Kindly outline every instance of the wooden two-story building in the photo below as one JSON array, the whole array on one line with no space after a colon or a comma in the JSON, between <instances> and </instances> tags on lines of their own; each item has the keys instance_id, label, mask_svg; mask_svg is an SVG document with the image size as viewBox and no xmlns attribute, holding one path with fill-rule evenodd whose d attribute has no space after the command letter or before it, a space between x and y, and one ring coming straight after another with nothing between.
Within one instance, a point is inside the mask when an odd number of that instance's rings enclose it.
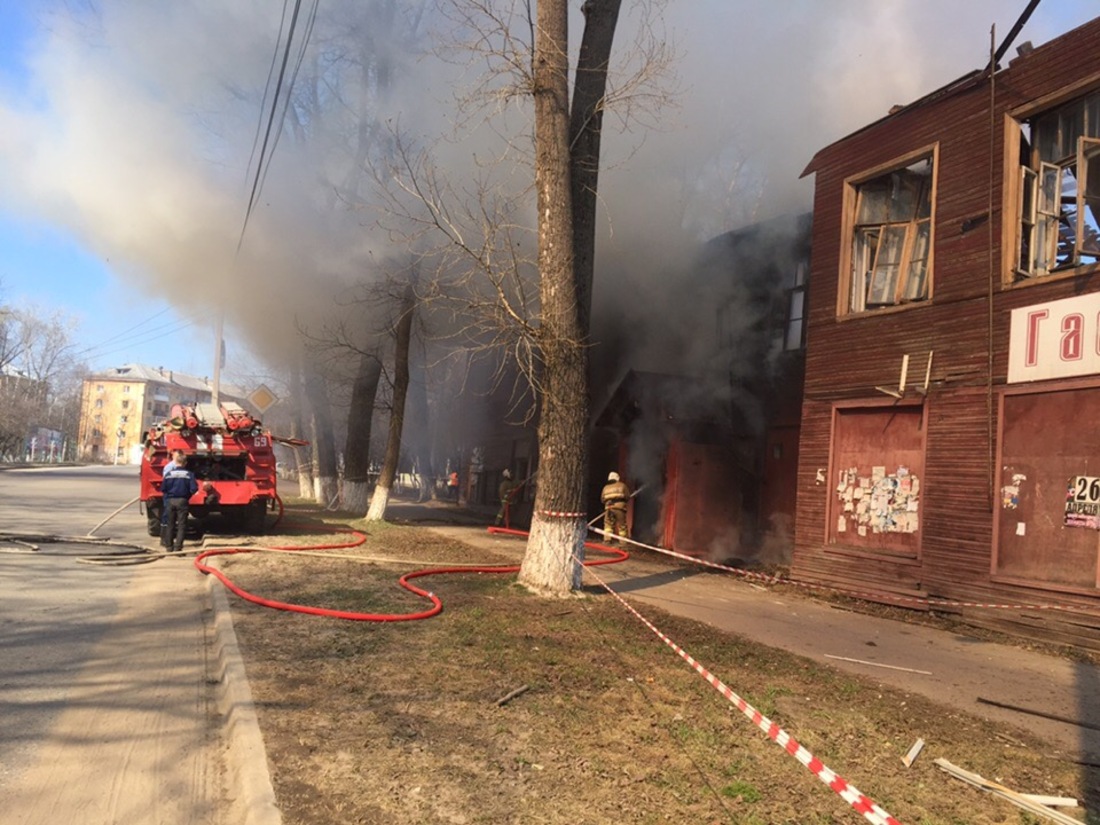
<instances>
[{"instance_id":1,"label":"wooden two-story building","mask_svg":"<svg viewBox=\"0 0 1100 825\"><path fill-rule=\"evenodd\" d=\"M1100 645L1100 80L1100 17L1042 46L1021 45L1009 64L977 71L818 151L805 172L815 176L811 271L793 575L799 579L871 593L879 601L960 611L973 621L1034 629L1045 637ZM1067 605L1083 612L990 609L977 604Z\"/></svg>"}]
</instances>

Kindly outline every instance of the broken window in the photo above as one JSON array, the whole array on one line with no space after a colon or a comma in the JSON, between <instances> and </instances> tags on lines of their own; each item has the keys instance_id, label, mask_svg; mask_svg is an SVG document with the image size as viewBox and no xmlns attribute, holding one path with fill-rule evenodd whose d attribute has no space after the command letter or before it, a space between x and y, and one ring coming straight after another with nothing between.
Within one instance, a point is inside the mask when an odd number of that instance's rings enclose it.
<instances>
[{"instance_id":1,"label":"broken window","mask_svg":"<svg viewBox=\"0 0 1100 825\"><path fill-rule=\"evenodd\" d=\"M1021 125L1023 163L1018 180L1018 253L1014 276L1018 280L1041 276L1097 262L1100 257L1100 93L1094 93L1034 117Z\"/></svg>"},{"instance_id":2,"label":"broken window","mask_svg":"<svg viewBox=\"0 0 1100 825\"><path fill-rule=\"evenodd\" d=\"M848 308L850 312L860 312L928 299L929 261L931 245L931 221L933 164L932 157L928 156L910 164L854 185L855 196Z\"/></svg>"},{"instance_id":3,"label":"broken window","mask_svg":"<svg viewBox=\"0 0 1100 825\"><path fill-rule=\"evenodd\" d=\"M803 349L805 345L806 275L806 262L799 262L796 268L794 286L787 291L787 308L784 337L784 349L789 352Z\"/></svg>"}]
</instances>

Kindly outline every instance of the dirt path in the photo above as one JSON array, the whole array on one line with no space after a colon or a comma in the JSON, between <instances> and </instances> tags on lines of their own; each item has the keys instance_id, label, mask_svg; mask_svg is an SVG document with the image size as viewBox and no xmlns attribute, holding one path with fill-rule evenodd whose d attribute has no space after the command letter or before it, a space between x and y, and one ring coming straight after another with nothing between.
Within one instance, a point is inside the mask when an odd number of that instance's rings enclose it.
<instances>
[{"instance_id":1,"label":"dirt path","mask_svg":"<svg viewBox=\"0 0 1100 825\"><path fill-rule=\"evenodd\" d=\"M164 825L219 825L235 821L227 814L222 749L217 733L206 645L210 617L204 608L203 579L184 559L172 559L145 566L121 599L120 611L110 633L96 645L86 667L72 678L65 705L41 746L34 749L34 761L17 772L3 790L4 821L10 825L122 825L149 823Z\"/></svg>"}]
</instances>

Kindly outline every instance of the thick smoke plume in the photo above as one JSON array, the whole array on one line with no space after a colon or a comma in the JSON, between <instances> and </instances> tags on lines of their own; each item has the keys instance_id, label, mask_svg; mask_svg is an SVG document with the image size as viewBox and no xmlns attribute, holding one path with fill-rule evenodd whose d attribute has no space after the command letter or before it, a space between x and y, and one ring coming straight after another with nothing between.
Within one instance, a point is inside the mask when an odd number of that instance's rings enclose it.
<instances>
[{"instance_id":1,"label":"thick smoke plume","mask_svg":"<svg viewBox=\"0 0 1100 825\"><path fill-rule=\"evenodd\" d=\"M365 280L394 252L387 237L371 232L363 203L336 188L352 161L339 124L323 129L301 112L296 124L285 123L239 253L261 103L280 29L281 4L251 0L187 0L152 2L101 0L89 5L42 1L36 7L41 32L31 45L25 89L0 91L0 190L6 209L65 227L136 290L171 301L184 316L207 321L225 307L228 325L263 359L287 359L292 328L332 315L347 285ZM634 366L664 349L651 345L664 334L660 312L699 241L748 222L808 209L811 183L798 176L816 149L986 61L991 25L1006 33L1024 3L905 0L789 0L694 0L667 4L663 24L680 55L677 105L654 114L659 129L606 136L596 297L600 319L624 318L613 361ZM396 123L431 144L455 118L448 93L463 79L464 67L432 57L432 41L369 40L378 29L368 16L386 3L324 2L302 70L324 85L317 61L341 46L338 33L351 31L378 54L386 49L387 85L375 73L363 88L378 124ZM476 168L482 130L451 146L446 156L454 174ZM1041 9L1020 37L1042 42L1066 26ZM406 22L419 12L417 31L432 32L434 3L396 3ZM640 6L629 1L617 42L627 49ZM1059 3L1059 9L1085 20L1085 4Z\"/></svg>"}]
</instances>

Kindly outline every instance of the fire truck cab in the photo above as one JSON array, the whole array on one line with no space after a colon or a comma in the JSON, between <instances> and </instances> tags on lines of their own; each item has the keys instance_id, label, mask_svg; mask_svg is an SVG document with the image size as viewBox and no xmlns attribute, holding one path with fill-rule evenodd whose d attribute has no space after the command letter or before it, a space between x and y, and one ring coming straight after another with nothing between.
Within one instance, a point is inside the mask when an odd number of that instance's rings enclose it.
<instances>
[{"instance_id":1,"label":"fire truck cab","mask_svg":"<svg viewBox=\"0 0 1100 825\"><path fill-rule=\"evenodd\" d=\"M145 508L149 536L159 536L164 503L161 488L163 469L177 449L187 456L187 468L193 472L200 488L190 501L189 510L200 535L207 516L217 513L244 532L257 533L264 531L267 510L276 502L276 465L272 435L237 403L174 405L169 419L151 428L145 436L140 475L141 501Z\"/></svg>"}]
</instances>

